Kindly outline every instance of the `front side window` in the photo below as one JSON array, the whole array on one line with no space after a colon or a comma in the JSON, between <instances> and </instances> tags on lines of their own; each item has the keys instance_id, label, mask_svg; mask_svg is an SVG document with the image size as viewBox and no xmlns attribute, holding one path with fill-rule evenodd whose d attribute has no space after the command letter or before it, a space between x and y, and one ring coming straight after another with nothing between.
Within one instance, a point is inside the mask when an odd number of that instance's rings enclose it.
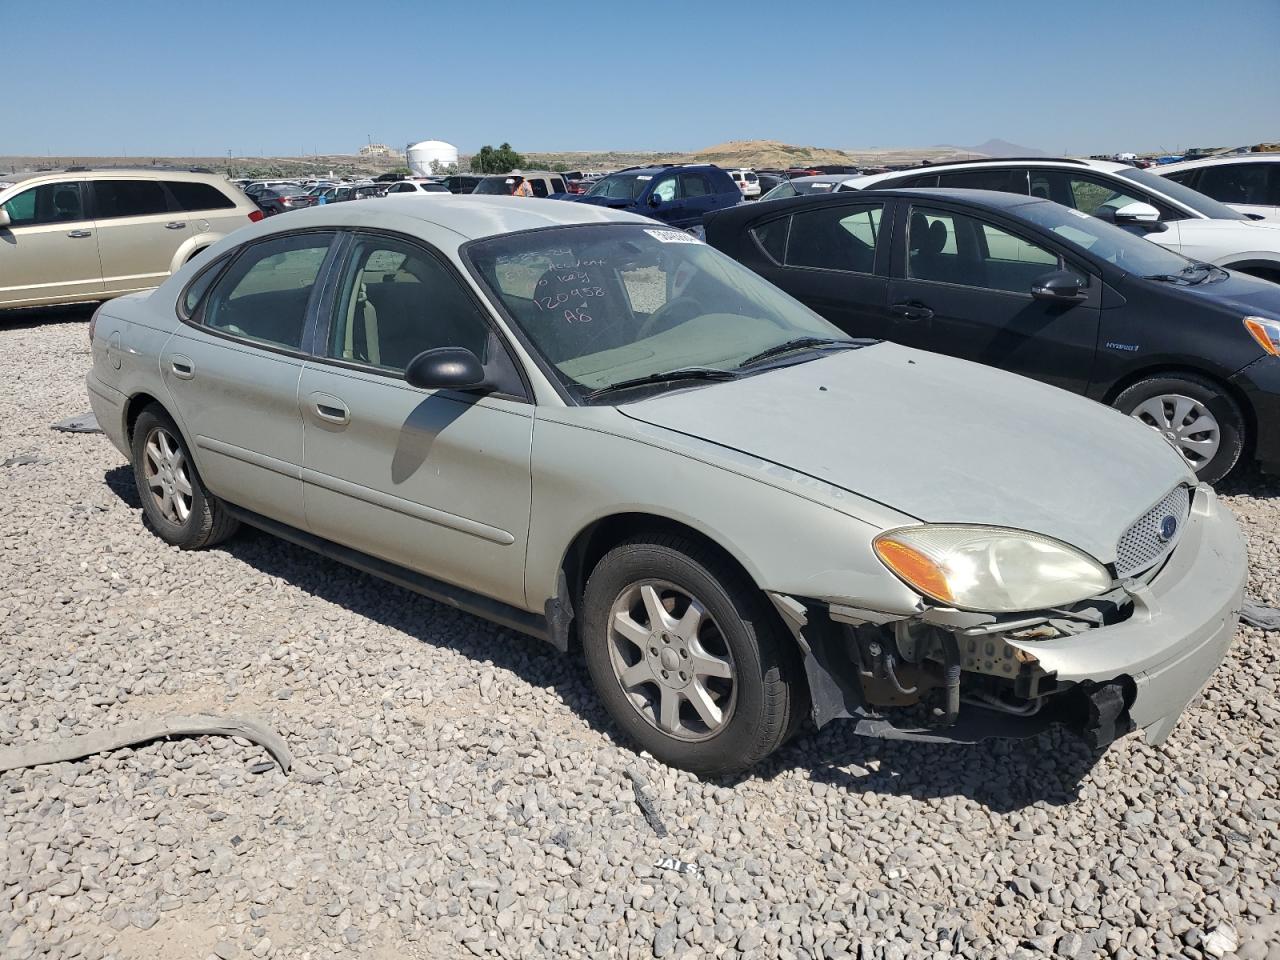
<instances>
[{"instance_id":1,"label":"front side window","mask_svg":"<svg viewBox=\"0 0 1280 960\"><path fill-rule=\"evenodd\" d=\"M165 185L177 202L180 209L184 211L198 211L234 208L235 202L211 184L188 181L165 181Z\"/></svg>"},{"instance_id":2,"label":"front side window","mask_svg":"<svg viewBox=\"0 0 1280 960\"><path fill-rule=\"evenodd\" d=\"M413 244L389 238L360 237L348 261L329 336L327 355L332 359L372 366L394 372L403 372L412 358L426 350L447 347L464 347L486 361L490 330L476 307L453 275L433 256Z\"/></svg>"},{"instance_id":3,"label":"front side window","mask_svg":"<svg viewBox=\"0 0 1280 960\"><path fill-rule=\"evenodd\" d=\"M827 205L793 215L786 252L786 265L863 273L873 273L876 242L883 207L879 204L856 207L840 205Z\"/></svg>"},{"instance_id":4,"label":"front side window","mask_svg":"<svg viewBox=\"0 0 1280 960\"><path fill-rule=\"evenodd\" d=\"M966 215L916 206L911 209L908 225L908 276L914 279L955 284L1028 295L1035 280L1060 266L1061 261L1057 254L1001 228Z\"/></svg>"},{"instance_id":5,"label":"front side window","mask_svg":"<svg viewBox=\"0 0 1280 960\"><path fill-rule=\"evenodd\" d=\"M212 330L274 346L300 350L306 322L306 310L321 267L334 235L310 233L278 237L249 245L223 274L209 294L202 311L201 321Z\"/></svg>"},{"instance_id":6,"label":"front side window","mask_svg":"<svg viewBox=\"0 0 1280 960\"><path fill-rule=\"evenodd\" d=\"M29 226L52 223L68 223L86 219L83 201L82 186L80 182L64 182L40 185L22 192L4 203L3 208L9 215L11 227Z\"/></svg>"},{"instance_id":7,"label":"front side window","mask_svg":"<svg viewBox=\"0 0 1280 960\"><path fill-rule=\"evenodd\" d=\"M485 285L570 392L580 396L630 380L693 367L735 373L746 360L767 349L801 337L848 339L835 327L734 260L676 229L625 224L549 228L473 242L465 252Z\"/></svg>"},{"instance_id":8,"label":"front side window","mask_svg":"<svg viewBox=\"0 0 1280 960\"><path fill-rule=\"evenodd\" d=\"M652 195L660 200L666 202L675 199L677 192L677 181L675 177L669 177L659 181L654 187Z\"/></svg>"},{"instance_id":9,"label":"front side window","mask_svg":"<svg viewBox=\"0 0 1280 960\"><path fill-rule=\"evenodd\" d=\"M1058 237L1123 270L1144 277L1176 274L1188 267L1192 262L1179 254L1109 223L1051 203L1027 203L1017 207L1016 212L1019 217L1050 231Z\"/></svg>"},{"instance_id":10,"label":"front side window","mask_svg":"<svg viewBox=\"0 0 1280 960\"><path fill-rule=\"evenodd\" d=\"M99 220L160 214L168 212L168 200L159 181L143 180L99 180L92 183L95 197L95 219Z\"/></svg>"}]
</instances>

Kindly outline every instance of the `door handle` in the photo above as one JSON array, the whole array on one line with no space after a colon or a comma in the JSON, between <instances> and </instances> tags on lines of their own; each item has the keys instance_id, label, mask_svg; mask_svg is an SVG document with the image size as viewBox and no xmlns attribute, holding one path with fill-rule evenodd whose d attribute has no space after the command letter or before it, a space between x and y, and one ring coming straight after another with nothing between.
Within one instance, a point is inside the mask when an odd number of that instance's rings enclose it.
<instances>
[{"instance_id":1,"label":"door handle","mask_svg":"<svg viewBox=\"0 0 1280 960\"><path fill-rule=\"evenodd\" d=\"M891 313L908 320L924 320L931 319L934 315L934 310L918 302L904 302L893 304L890 308Z\"/></svg>"},{"instance_id":2,"label":"door handle","mask_svg":"<svg viewBox=\"0 0 1280 960\"><path fill-rule=\"evenodd\" d=\"M316 415L321 419L334 424L344 425L350 423L350 411L344 402L338 398L327 394L313 393L311 397Z\"/></svg>"},{"instance_id":3,"label":"door handle","mask_svg":"<svg viewBox=\"0 0 1280 960\"><path fill-rule=\"evenodd\" d=\"M67 236L71 238L86 238L91 236L92 232L88 230L79 229L81 230L74 230L67 233Z\"/></svg>"},{"instance_id":4,"label":"door handle","mask_svg":"<svg viewBox=\"0 0 1280 960\"><path fill-rule=\"evenodd\" d=\"M189 380L194 377L194 364L190 359L184 356L174 355L170 361L170 368L175 377L180 379Z\"/></svg>"},{"instance_id":5,"label":"door handle","mask_svg":"<svg viewBox=\"0 0 1280 960\"><path fill-rule=\"evenodd\" d=\"M174 221L173 222L169 222L164 225L166 229L174 230L186 228L187 223Z\"/></svg>"}]
</instances>

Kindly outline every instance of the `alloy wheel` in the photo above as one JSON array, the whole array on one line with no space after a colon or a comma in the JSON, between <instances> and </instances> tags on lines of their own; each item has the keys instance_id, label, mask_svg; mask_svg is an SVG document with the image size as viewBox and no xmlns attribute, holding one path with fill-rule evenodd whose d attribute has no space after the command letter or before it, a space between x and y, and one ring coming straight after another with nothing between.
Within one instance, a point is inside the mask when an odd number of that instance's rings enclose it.
<instances>
[{"instance_id":1,"label":"alloy wheel","mask_svg":"<svg viewBox=\"0 0 1280 960\"><path fill-rule=\"evenodd\" d=\"M179 525L185 524L191 513L193 492L189 474L187 458L181 446L170 432L163 427L154 427L148 435L144 447L143 473L147 487L160 513L168 520Z\"/></svg>"},{"instance_id":2,"label":"alloy wheel","mask_svg":"<svg viewBox=\"0 0 1280 960\"><path fill-rule=\"evenodd\" d=\"M1161 433L1184 457L1193 468L1198 470L1213 460L1219 449L1221 441L1221 430L1217 419L1202 402L1180 394L1167 394L1153 397L1140 403L1132 412L1132 416Z\"/></svg>"},{"instance_id":3,"label":"alloy wheel","mask_svg":"<svg viewBox=\"0 0 1280 960\"><path fill-rule=\"evenodd\" d=\"M662 580L643 580L626 587L616 599L609 613L609 655L614 674L636 713L665 734L686 741L707 740L728 725L736 702L736 669L727 642L703 603L683 589Z\"/></svg>"}]
</instances>

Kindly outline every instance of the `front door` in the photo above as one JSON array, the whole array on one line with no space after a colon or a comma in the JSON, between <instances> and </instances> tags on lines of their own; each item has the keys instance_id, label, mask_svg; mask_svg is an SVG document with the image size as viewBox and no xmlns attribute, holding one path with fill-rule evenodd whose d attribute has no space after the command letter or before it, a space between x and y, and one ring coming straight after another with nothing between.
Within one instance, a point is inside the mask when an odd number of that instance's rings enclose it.
<instances>
[{"instance_id":1,"label":"front door","mask_svg":"<svg viewBox=\"0 0 1280 960\"><path fill-rule=\"evenodd\" d=\"M887 309L888 284L885 204L860 199L846 203L830 202L800 210L788 218L771 221L753 229L757 239L773 259L783 261L777 268L769 266L760 271L764 276L851 336L892 340L895 329Z\"/></svg>"},{"instance_id":2,"label":"front door","mask_svg":"<svg viewBox=\"0 0 1280 960\"><path fill-rule=\"evenodd\" d=\"M161 353L161 371L189 443L193 444L202 478L213 492L232 503L299 528L306 527L302 490L303 430L298 393L305 330L318 279L333 239L333 233L310 232L271 237L247 246L225 270L191 315L191 322L179 326Z\"/></svg>"},{"instance_id":3,"label":"front door","mask_svg":"<svg viewBox=\"0 0 1280 960\"><path fill-rule=\"evenodd\" d=\"M994 366L1081 393L1087 389L1092 369L1100 319L1100 282L1050 250L1005 226L947 208L914 204L906 211L904 236L895 245L895 261L889 296L890 310L895 314L895 340L901 343ZM1036 278L1064 267L1078 271L1089 282L1087 297L1074 303L1048 302L1033 298L1030 291Z\"/></svg>"},{"instance_id":4,"label":"front door","mask_svg":"<svg viewBox=\"0 0 1280 960\"><path fill-rule=\"evenodd\" d=\"M36 185L17 194L2 206L10 220L8 226L0 227L0 307L98 298L104 290L95 224L86 213L82 182L73 181Z\"/></svg>"},{"instance_id":5,"label":"front door","mask_svg":"<svg viewBox=\"0 0 1280 960\"><path fill-rule=\"evenodd\" d=\"M305 423L305 499L309 526L319 536L516 606L524 605L523 573L531 494L530 456L534 406L524 400L520 381L511 379L511 391L485 395L419 389L404 382L403 371L418 352L439 347L466 347L491 368L515 373L503 346L455 272L440 256L415 242L387 236L358 234L344 263L327 334L315 351L326 358L307 362L299 389Z\"/></svg>"},{"instance_id":6,"label":"front door","mask_svg":"<svg viewBox=\"0 0 1280 960\"><path fill-rule=\"evenodd\" d=\"M169 276L173 258L179 248L191 234L190 215L183 211L171 211L168 196L159 180L134 179L90 180L94 198L94 213L98 228L104 283L108 292L122 292L155 287Z\"/></svg>"}]
</instances>

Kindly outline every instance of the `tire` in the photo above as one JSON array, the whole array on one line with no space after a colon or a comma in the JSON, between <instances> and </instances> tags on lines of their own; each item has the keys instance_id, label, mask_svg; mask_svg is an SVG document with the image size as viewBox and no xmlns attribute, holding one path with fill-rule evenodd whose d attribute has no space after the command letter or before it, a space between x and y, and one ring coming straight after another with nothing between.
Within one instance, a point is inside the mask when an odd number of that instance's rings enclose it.
<instances>
[{"instance_id":1,"label":"tire","mask_svg":"<svg viewBox=\"0 0 1280 960\"><path fill-rule=\"evenodd\" d=\"M1238 463L1247 441L1247 425L1239 406L1223 388L1209 379L1190 374L1172 374L1150 377L1131 385L1115 398L1112 406L1166 435L1183 454L1202 482L1215 483L1225 477ZM1209 429L1197 430L1202 425Z\"/></svg>"},{"instance_id":2,"label":"tire","mask_svg":"<svg viewBox=\"0 0 1280 960\"><path fill-rule=\"evenodd\" d=\"M704 776L721 776L747 770L774 751L796 729L797 713L803 714L809 699L796 649L761 592L717 554L686 537L671 535L626 541L609 552L591 572L583 597L583 648L589 671L603 704L622 731L661 762ZM652 629L654 599L670 617L657 630ZM695 602L702 617L687 615ZM619 629L620 617L629 622L629 629ZM674 700L675 711L663 707Z\"/></svg>"},{"instance_id":3,"label":"tire","mask_svg":"<svg viewBox=\"0 0 1280 960\"><path fill-rule=\"evenodd\" d=\"M134 425L131 440L131 456L135 482L147 524L163 541L183 549L194 550L215 545L229 538L239 528L239 521L230 515L220 501L203 487L185 441L173 420L159 405L153 404L141 411Z\"/></svg>"}]
</instances>

